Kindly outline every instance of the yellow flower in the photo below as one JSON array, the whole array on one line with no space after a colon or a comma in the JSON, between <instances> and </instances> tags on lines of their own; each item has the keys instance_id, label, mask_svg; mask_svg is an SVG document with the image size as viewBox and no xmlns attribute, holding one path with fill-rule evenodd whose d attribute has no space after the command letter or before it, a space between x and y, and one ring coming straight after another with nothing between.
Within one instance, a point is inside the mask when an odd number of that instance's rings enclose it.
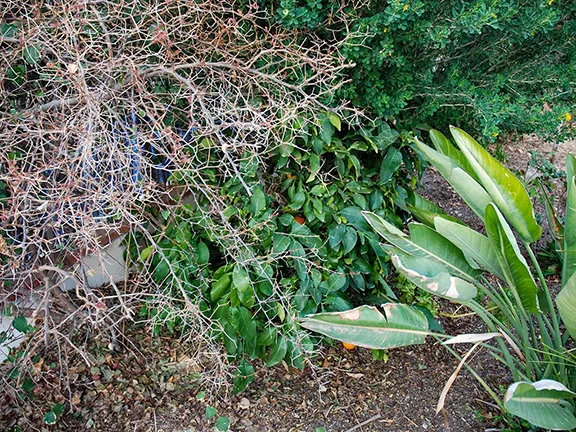
<instances>
[{"instance_id":1,"label":"yellow flower","mask_svg":"<svg viewBox=\"0 0 576 432\"><path fill-rule=\"evenodd\" d=\"M571 113L567 113L565 116L565 120L566 122L570 122L572 120L572 116Z\"/></svg>"},{"instance_id":2,"label":"yellow flower","mask_svg":"<svg viewBox=\"0 0 576 432\"><path fill-rule=\"evenodd\" d=\"M555 1L553 0L549 0L548 3L549 6L553 4L552 3Z\"/></svg>"},{"instance_id":3,"label":"yellow flower","mask_svg":"<svg viewBox=\"0 0 576 432\"><path fill-rule=\"evenodd\" d=\"M387 33L387 28L384 28L383 33Z\"/></svg>"},{"instance_id":4,"label":"yellow flower","mask_svg":"<svg viewBox=\"0 0 576 432\"><path fill-rule=\"evenodd\" d=\"M409 4L407 4L403 7L403 11L407 11L409 8Z\"/></svg>"},{"instance_id":5,"label":"yellow flower","mask_svg":"<svg viewBox=\"0 0 576 432\"><path fill-rule=\"evenodd\" d=\"M494 137L497 137L499 134L499 132L495 132L491 135Z\"/></svg>"}]
</instances>

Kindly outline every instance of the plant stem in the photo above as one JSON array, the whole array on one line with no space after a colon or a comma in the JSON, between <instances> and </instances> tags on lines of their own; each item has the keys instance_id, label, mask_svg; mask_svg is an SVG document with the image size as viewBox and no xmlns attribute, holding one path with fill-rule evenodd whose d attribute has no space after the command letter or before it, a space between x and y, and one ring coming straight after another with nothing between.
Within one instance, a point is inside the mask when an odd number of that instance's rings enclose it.
<instances>
[{"instance_id":1,"label":"plant stem","mask_svg":"<svg viewBox=\"0 0 576 432\"><path fill-rule=\"evenodd\" d=\"M471 366L466 363L463 365L482 386L486 391L493 399L501 410L505 412L504 406L502 402L498 396L490 387L477 373ZM460 361L462 360L461 356L457 353L448 345L443 345L454 357Z\"/></svg>"},{"instance_id":2,"label":"plant stem","mask_svg":"<svg viewBox=\"0 0 576 432\"><path fill-rule=\"evenodd\" d=\"M493 315L488 312L484 310L483 306L474 301L470 301L468 304L471 309L477 313L480 317L487 325L490 330L494 332L499 332L494 322L499 322ZM497 342L506 360L508 367L512 373L515 381L520 380L520 375L508 347L505 343L501 338L497 338Z\"/></svg>"},{"instance_id":3,"label":"plant stem","mask_svg":"<svg viewBox=\"0 0 576 432\"><path fill-rule=\"evenodd\" d=\"M523 243L529 255L538 275L541 284L544 291L547 304L552 321L554 346L559 352L563 351L562 337L560 332L559 323L551 296L550 291L537 259L529 244ZM564 364L560 364L560 376L563 382L567 382L567 378L566 369Z\"/></svg>"}]
</instances>

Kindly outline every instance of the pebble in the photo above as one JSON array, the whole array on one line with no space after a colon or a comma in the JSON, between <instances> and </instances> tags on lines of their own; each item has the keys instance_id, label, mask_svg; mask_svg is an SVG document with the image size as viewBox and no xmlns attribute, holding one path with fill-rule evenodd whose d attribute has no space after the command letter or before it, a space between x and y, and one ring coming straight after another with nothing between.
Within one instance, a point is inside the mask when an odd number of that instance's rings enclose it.
<instances>
[{"instance_id":1,"label":"pebble","mask_svg":"<svg viewBox=\"0 0 576 432\"><path fill-rule=\"evenodd\" d=\"M250 402L247 398L243 397L238 404L238 409L242 410L246 410L250 408Z\"/></svg>"}]
</instances>

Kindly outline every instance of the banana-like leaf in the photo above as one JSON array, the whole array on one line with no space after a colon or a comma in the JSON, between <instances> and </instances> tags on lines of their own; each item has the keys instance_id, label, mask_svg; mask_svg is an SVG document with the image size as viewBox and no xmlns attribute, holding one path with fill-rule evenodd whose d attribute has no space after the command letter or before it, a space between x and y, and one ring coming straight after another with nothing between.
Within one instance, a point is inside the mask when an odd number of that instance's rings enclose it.
<instances>
[{"instance_id":1,"label":"banana-like leaf","mask_svg":"<svg viewBox=\"0 0 576 432\"><path fill-rule=\"evenodd\" d=\"M439 207L430 201L415 192L411 191L410 195L406 201L406 209L419 221L433 228L434 226L434 217L440 216L455 223L464 224L462 221L447 214Z\"/></svg>"},{"instance_id":2,"label":"banana-like leaf","mask_svg":"<svg viewBox=\"0 0 576 432\"><path fill-rule=\"evenodd\" d=\"M387 303L382 306L384 315L375 306L362 306L343 312L320 313L304 317L300 322L303 327L341 341L368 348L379 349L384 349L425 343L426 336L430 334L426 316L421 312L407 305L394 303Z\"/></svg>"},{"instance_id":3,"label":"banana-like leaf","mask_svg":"<svg viewBox=\"0 0 576 432\"><path fill-rule=\"evenodd\" d=\"M526 420L535 426L546 429L559 430L570 430L576 427L576 418L574 415L574 406L566 400L576 397L576 394L558 382L551 380L543 380L532 383L526 382L516 382L509 387L504 398L504 406L507 411L514 415Z\"/></svg>"},{"instance_id":4,"label":"banana-like leaf","mask_svg":"<svg viewBox=\"0 0 576 432\"><path fill-rule=\"evenodd\" d=\"M478 270L472 268L468 263L460 250L447 240L424 225L418 224L421 227L426 228L430 231L425 231L422 229L411 227L411 231L416 230L417 234L415 238L411 238L393 225L389 223L379 216L373 213L367 212L362 212L365 218L374 229L378 233L390 243L409 255L431 259L445 266L450 273L468 280L474 280L478 275Z\"/></svg>"},{"instance_id":5,"label":"banana-like leaf","mask_svg":"<svg viewBox=\"0 0 576 432\"><path fill-rule=\"evenodd\" d=\"M432 294L461 303L466 303L475 298L477 294L477 290L475 286L459 278L450 275L445 267L437 262L426 258L418 257L414 257L400 252L392 255L392 262L398 271L418 287Z\"/></svg>"},{"instance_id":6,"label":"banana-like leaf","mask_svg":"<svg viewBox=\"0 0 576 432\"><path fill-rule=\"evenodd\" d=\"M563 244L564 254L564 259L562 271L562 287L566 284L576 270L576 180L574 176L576 169L576 160L573 155L568 155L566 160L567 182L567 198L565 216L565 224Z\"/></svg>"},{"instance_id":7,"label":"banana-like leaf","mask_svg":"<svg viewBox=\"0 0 576 432\"><path fill-rule=\"evenodd\" d=\"M443 154L451 159L459 166L478 182L480 181L468 161L461 151L460 151L440 132L434 129L430 129L429 134L432 142L437 151Z\"/></svg>"},{"instance_id":8,"label":"banana-like leaf","mask_svg":"<svg viewBox=\"0 0 576 432\"><path fill-rule=\"evenodd\" d=\"M481 185L455 162L443 154L429 147L418 140L415 140L416 146L424 155L427 159L449 183L468 205L479 217L483 219L485 207L492 201L491 197Z\"/></svg>"},{"instance_id":9,"label":"banana-like leaf","mask_svg":"<svg viewBox=\"0 0 576 432\"><path fill-rule=\"evenodd\" d=\"M494 332L489 333L473 334L464 334L458 335L447 340L441 343L444 345L448 345L466 343L477 343L486 341L492 339L496 337L502 337L502 334Z\"/></svg>"},{"instance_id":10,"label":"banana-like leaf","mask_svg":"<svg viewBox=\"0 0 576 432\"><path fill-rule=\"evenodd\" d=\"M470 228L445 219L441 217L437 217L434 221L436 231L462 250L464 254L473 260L490 273L504 280L504 274L499 264L497 255L490 240L485 236Z\"/></svg>"},{"instance_id":11,"label":"banana-like leaf","mask_svg":"<svg viewBox=\"0 0 576 432\"><path fill-rule=\"evenodd\" d=\"M561 317L569 334L576 340L576 274L573 274L557 296L555 300Z\"/></svg>"},{"instance_id":12,"label":"banana-like leaf","mask_svg":"<svg viewBox=\"0 0 576 432\"><path fill-rule=\"evenodd\" d=\"M465 275L470 279L475 280L481 275L481 271L471 266L462 251L433 229L425 225L417 223L410 223L408 226L411 238L413 242L431 253L435 256L442 257L447 262L451 263L460 270L459 275Z\"/></svg>"},{"instance_id":13,"label":"banana-like leaf","mask_svg":"<svg viewBox=\"0 0 576 432\"><path fill-rule=\"evenodd\" d=\"M481 184L491 197L493 201L503 213L525 243L531 243L535 241L541 236L542 230L535 220L532 203L525 188L512 172L503 166L469 135L461 129L451 127L451 132L456 142L469 162L479 179Z\"/></svg>"},{"instance_id":14,"label":"banana-like leaf","mask_svg":"<svg viewBox=\"0 0 576 432\"><path fill-rule=\"evenodd\" d=\"M522 255L511 229L498 209L494 204L490 204L486 209L485 222L487 233L498 258L498 261L508 283L515 292L526 311L534 313L539 312L538 295L538 288L526 261Z\"/></svg>"}]
</instances>

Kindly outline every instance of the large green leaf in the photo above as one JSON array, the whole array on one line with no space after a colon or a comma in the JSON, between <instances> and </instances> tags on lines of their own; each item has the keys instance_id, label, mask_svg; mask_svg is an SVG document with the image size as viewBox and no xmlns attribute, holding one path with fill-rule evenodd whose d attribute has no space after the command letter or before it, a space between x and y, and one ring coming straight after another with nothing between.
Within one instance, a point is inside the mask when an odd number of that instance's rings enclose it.
<instances>
[{"instance_id":1,"label":"large green leaf","mask_svg":"<svg viewBox=\"0 0 576 432\"><path fill-rule=\"evenodd\" d=\"M439 216L457 223L463 224L462 221L447 214L439 207L430 201L415 192L411 191L405 201L405 210L409 211L416 219L423 223L424 223L433 228L434 226L434 218Z\"/></svg>"},{"instance_id":2,"label":"large green leaf","mask_svg":"<svg viewBox=\"0 0 576 432\"><path fill-rule=\"evenodd\" d=\"M461 276L463 275L472 280L476 280L482 272L471 266L462 251L433 229L425 225L417 223L410 223L408 226L410 232L410 236L413 242L435 256L439 257L445 262L451 263L460 271L454 272Z\"/></svg>"},{"instance_id":3,"label":"large green leaf","mask_svg":"<svg viewBox=\"0 0 576 432\"><path fill-rule=\"evenodd\" d=\"M238 327L238 331L243 338L245 351L252 359L255 358L257 345L257 333L256 322L250 311L241 306L234 311L235 319Z\"/></svg>"},{"instance_id":4,"label":"large green leaf","mask_svg":"<svg viewBox=\"0 0 576 432\"><path fill-rule=\"evenodd\" d=\"M539 312L538 299L538 288L526 261L522 255L512 231L503 216L494 204L490 204L486 209L485 223L488 236L498 257L498 261L504 273L506 280L513 290L522 304L526 311L535 313Z\"/></svg>"},{"instance_id":5,"label":"large green leaf","mask_svg":"<svg viewBox=\"0 0 576 432\"><path fill-rule=\"evenodd\" d=\"M448 241L424 225L418 224L411 224L411 230L417 233L414 240L376 214L363 211L363 215L373 228L377 232L390 243L409 255L431 259L445 266L450 273L470 280L474 280L478 273L468 264L461 251ZM412 225L420 225L416 228ZM429 231L424 231L425 227Z\"/></svg>"},{"instance_id":6,"label":"large green leaf","mask_svg":"<svg viewBox=\"0 0 576 432\"><path fill-rule=\"evenodd\" d=\"M407 305L392 303L387 303L382 306L384 311L383 315L375 306L363 306L343 312L320 313L302 318L301 325L305 328L341 341L368 348L383 349L425 343L425 339L428 334L428 321L423 313Z\"/></svg>"},{"instance_id":7,"label":"large green leaf","mask_svg":"<svg viewBox=\"0 0 576 432\"><path fill-rule=\"evenodd\" d=\"M395 147L391 147L382 161L380 169L379 179L379 183L383 185L390 181L393 175L398 169L402 164L403 161L401 152L397 149Z\"/></svg>"},{"instance_id":8,"label":"large green leaf","mask_svg":"<svg viewBox=\"0 0 576 432\"><path fill-rule=\"evenodd\" d=\"M535 241L541 236L542 230L535 220L532 203L525 188L512 172L502 165L468 134L460 129L451 127L451 132L455 140L480 180L480 182L492 199L524 241L530 243Z\"/></svg>"},{"instance_id":9,"label":"large green leaf","mask_svg":"<svg viewBox=\"0 0 576 432\"><path fill-rule=\"evenodd\" d=\"M415 257L400 253L396 253L392 255L392 262L398 271L418 287L432 294L461 303L465 303L475 298L477 294L477 290L475 286L459 278L450 275L444 266L427 258Z\"/></svg>"},{"instance_id":10,"label":"large green leaf","mask_svg":"<svg viewBox=\"0 0 576 432\"><path fill-rule=\"evenodd\" d=\"M440 132L434 129L430 129L429 134L432 142L437 151L448 157L471 176L475 180L479 182L478 178L464 154L460 151Z\"/></svg>"},{"instance_id":11,"label":"large green leaf","mask_svg":"<svg viewBox=\"0 0 576 432\"><path fill-rule=\"evenodd\" d=\"M484 211L486 207L492 200L486 190L455 162L447 156L429 147L415 139L416 146L424 155L428 160L449 183L468 205L480 218L484 218Z\"/></svg>"},{"instance_id":12,"label":"large green leaf","mask_svg":"<svg viewBox=\"0 0 576 432\"><path fill-rule=\"evenodd\" d=\"M562 271L562 287L566 284L576 270L576 182L575 176L576 166L576 160L573 155L568 155L566 160L567 182L567 198L565 216L565 223L563 243L564 255L564 259Z\"/></svg>"},{"instance_id":13,"label":"large green leaf","mask_svg":"<svg viewBox=\"0 0 576 432\"><path fill-rule=\"evenodd\" d=\"M490 240L487 237L468 227L448 220L442 217L435 217L434 222L437 232L443 236L463 251L464 254L473 260L489 272L504 280L504 275L499 263L498 258Z\"/></svg>"},{"instance_id":14,"label":"large green leaf","mask_svg":"<svg viewBox=\"0 0 576 432\"><path fill-rule=\"evenodd\" d=\"M504 406L510 413L528 421L533 425L544 429L561 430L570 430L576 427L576 418L574 415L574 408L572 404L565 400L576 397L576 394L558 382L551 380L542 380L533 383L523 382L523 381L512 384L507 391L504 398Z\"/></svg>"},{"instance_id":15,"label":"large green leaf","mask_svg":"<svg viewBox=\"0 0 576 432\"><path fill-rule=\"evenodd\" d=\"M575 341L576 339L576 274L573 274L556 297L556 303L561 317L568 332Z\"/></svg>"}]
</instances>

